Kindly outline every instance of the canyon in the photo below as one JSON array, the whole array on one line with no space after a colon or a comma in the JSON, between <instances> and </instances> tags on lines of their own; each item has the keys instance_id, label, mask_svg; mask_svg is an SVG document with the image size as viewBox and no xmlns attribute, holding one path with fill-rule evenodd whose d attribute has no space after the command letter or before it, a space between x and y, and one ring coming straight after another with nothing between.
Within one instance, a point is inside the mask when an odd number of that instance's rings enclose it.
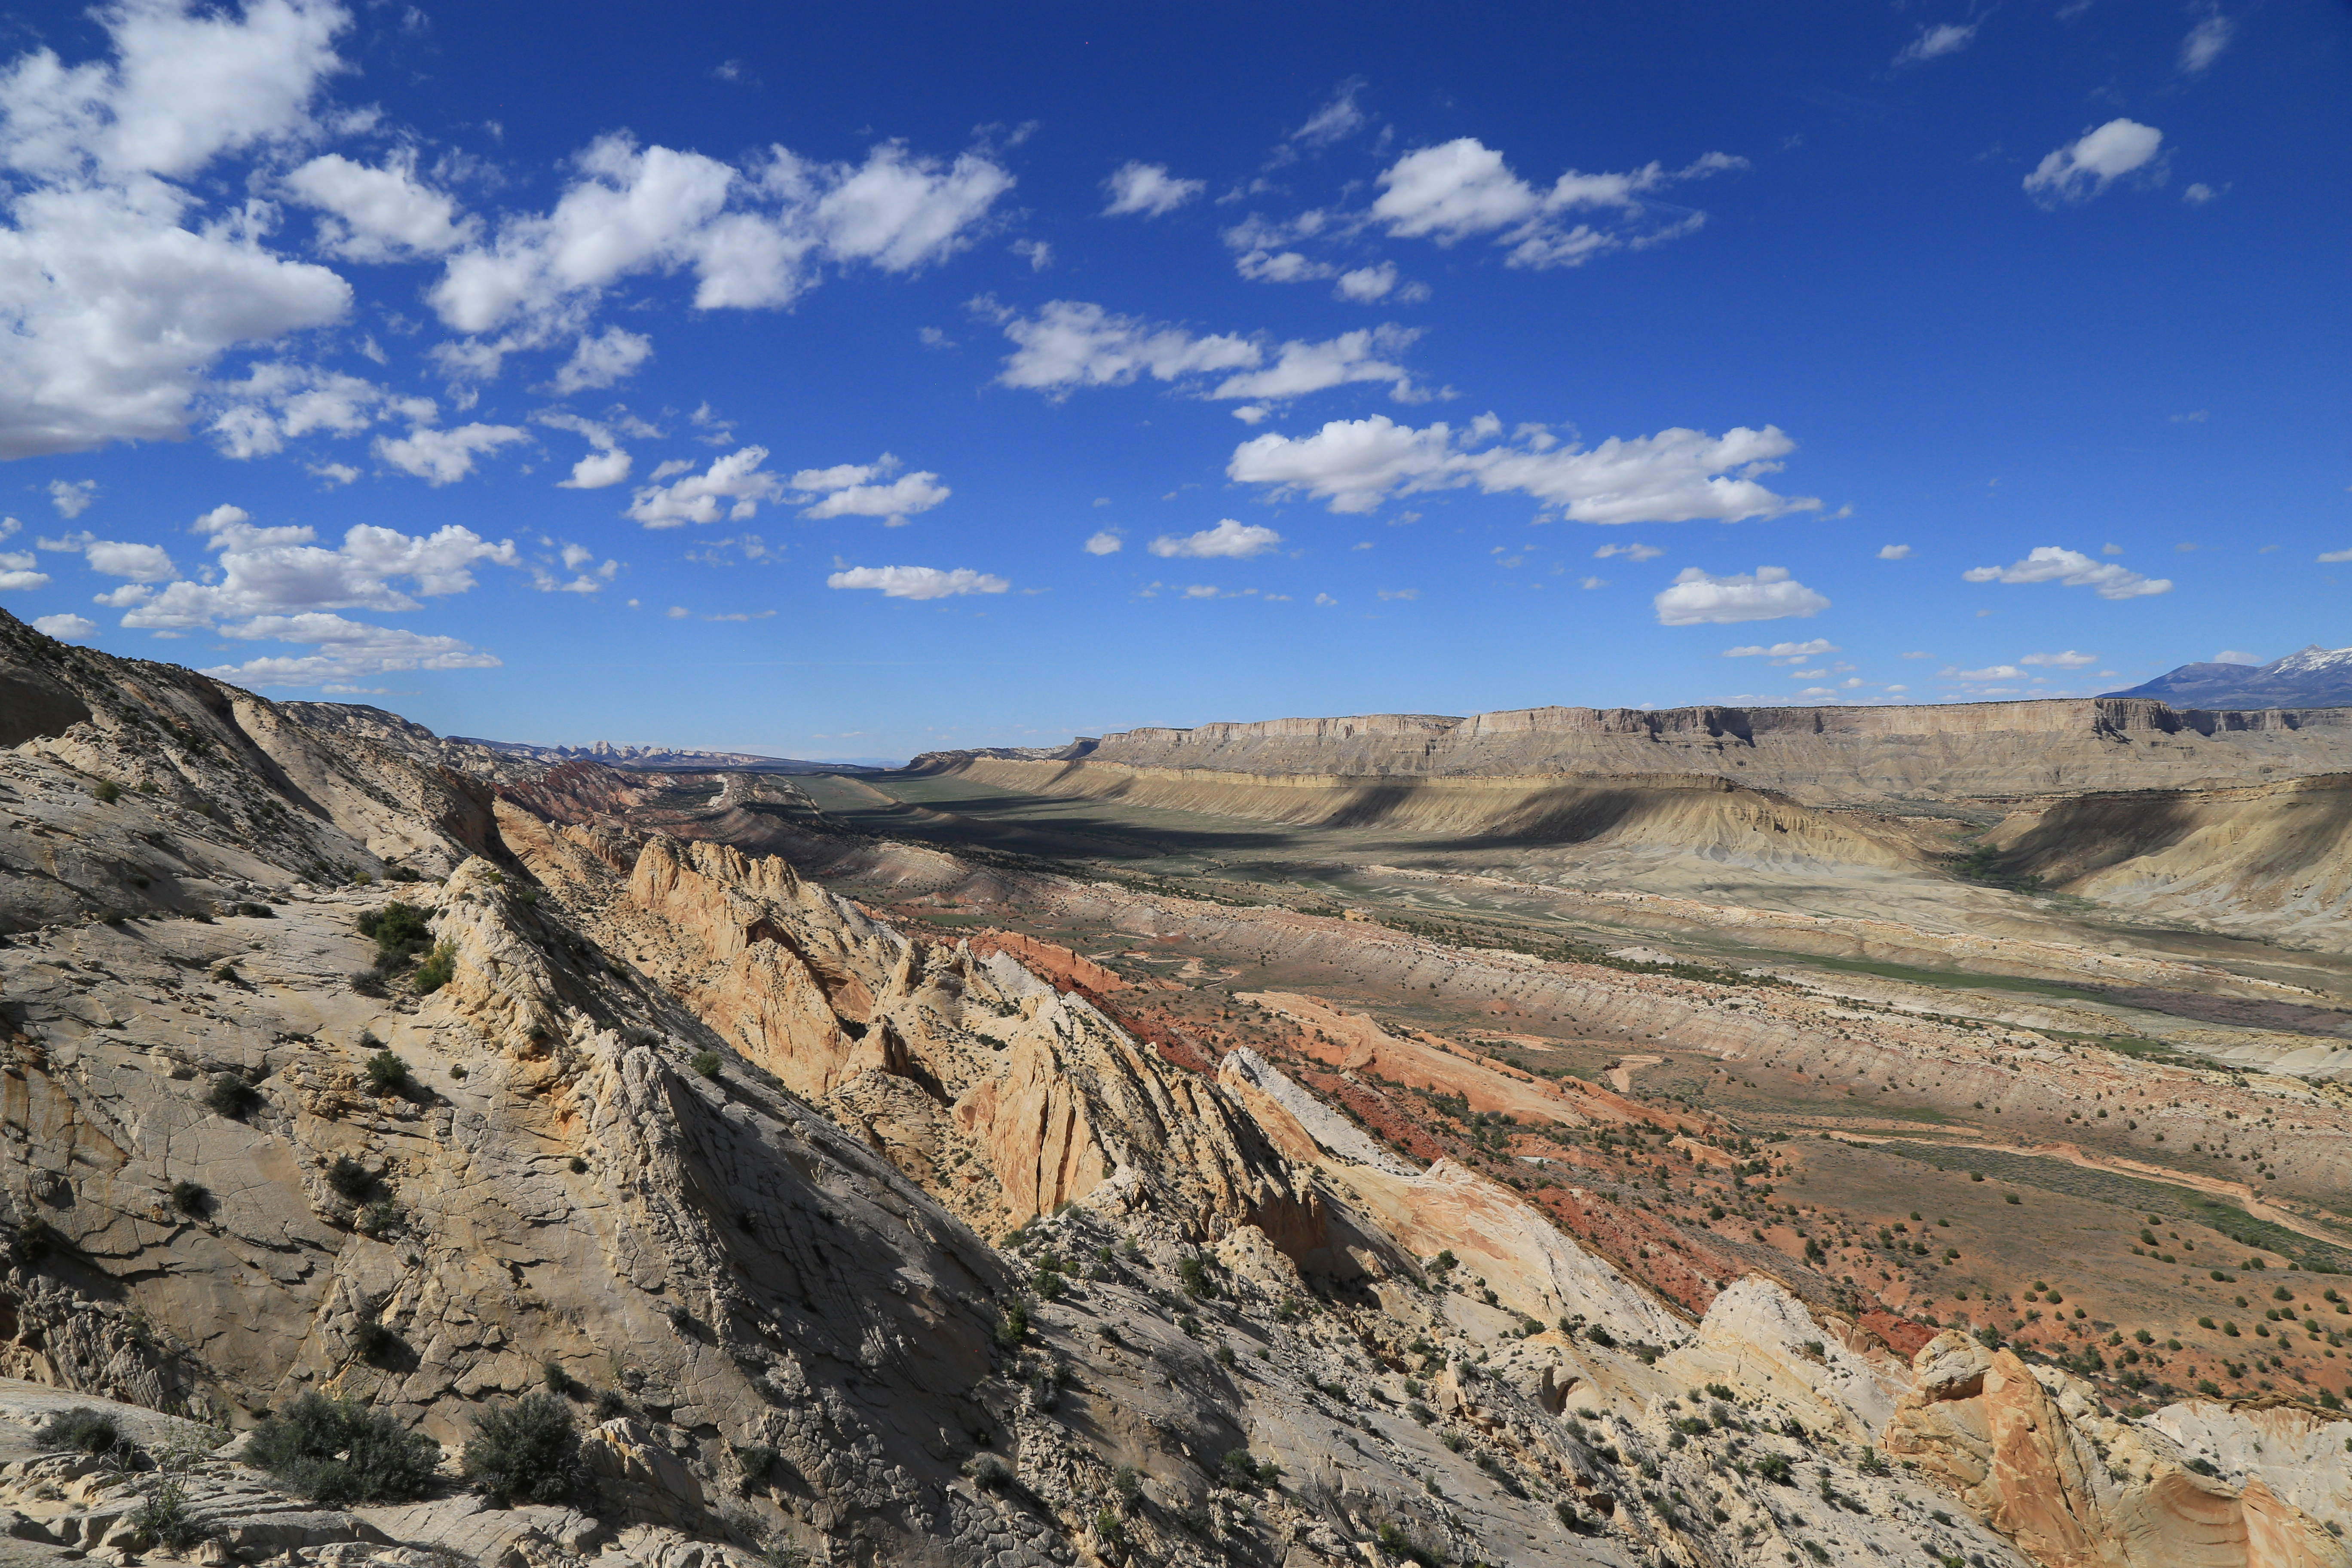
<instances>
[{"instance_id":1,"label":"canyon","mask_svg":"<svg viewBox=\"0 0 2352 1568\"><path fill-rule=\"evenodd\" d=\"M65 646L0 618L0 1534L26 1559L559 1568L788 1568L798 1563L1947 1563L2280 1568L2350 1563L2352 1311L2352 998L2340 933L2347 710L2182 712L2140 699L1927 709L1393 716L1132 731L1057 749L935 753L901 771L781 773L739 759L552 757L443 737L377 709L273 701L189 671ZM443 1466L413 1500L307 1496L254 1436L319 1393L441 1445ZM488 1498L460 1470L488 1416L555 1401L579 1445L572 1491L548 1501ZM141 1458L102 1460L47 1436L72 1410L110 1416Z\"/></svg>"}]
</instances>

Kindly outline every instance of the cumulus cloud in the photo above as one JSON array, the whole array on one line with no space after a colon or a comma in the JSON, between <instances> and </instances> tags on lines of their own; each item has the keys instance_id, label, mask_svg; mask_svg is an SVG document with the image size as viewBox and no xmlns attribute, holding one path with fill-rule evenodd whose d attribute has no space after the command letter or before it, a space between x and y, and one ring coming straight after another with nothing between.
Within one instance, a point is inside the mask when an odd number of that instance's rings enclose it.
<instances>
[{"instance_id":1,"label":"cumulus cloud","mask_svg":"<svg viewBox=\"0 0 2352 1568\"><path fill-rule=\"evenodd\" d=\"M2034 653L2022 656L2018 661L2021 666L2064 668L2077 668L2090 666L2098 662L2100 657L2095 653L2086 653L2069 649L2052 653Z\"/></svg>"},{"instance_id":2,"label":"cumulus cloud","mask_svg":"<svg viewBox=\"0 0 2352 1568\"><path fill-rule=\"evenodd\" d=\"M626 515L651 529L665 529L695 523L748 520L756 514L759 502L782 500L787 488L782 477L761 468L770 454L764 447L751 446L712 461L705 473L688 473L667 485L657 483L635 489ZM667 463L656 470L657 479L675 470Z\"/></svg>"},{"instance_id":3,"label":"cumulus cloud","mask_svg":"<svg viewBox=\"0 0 2352 1568\"><path fill-rule=\"evenodd\" d=\"M416 426L404 437L378 437L373 446L373 454L382 461L401 471L425 479L436 489L463 479L472 472L478 457L529 437L520 427L476 422L447 429Z\"/></svg>"},{"instance_id":4,"label":"cumulus cloud","mask_svg":"<svg viewBox=\"0 0 2352 1568\"><path fill-rule=\"evenodd\" d=\"M1482 236L1505 247L1508 265L1535 268L1577 266L1607 250L1644 247L1696 229L1705 215L1685 208L1652 221L1650 195L1674 184L1748 166L1746 159L1712 152L1675 172L1656 162L1620 174L1567 172L1540 190L1511 171L1499 152L1466 137L1407 153L1377 177L1382 191L1370 206L1369 217L1396 237L1426 237L1444 247Z\"/></svg>"},{"instance_id":5,"label":"cumulus cloud","mask_svg":"<svg viewBox=\"0 0 2352 1568\"><path fill-rule=\"evenodd\" d=\"M86 638L98 629L95 623L77 614L64 613L37 617L30 623L35 629L46 636L61 640L78 641Z\"/></svg>"},{"instance_id":6,"label":"cumulus cloud","mask_svg":"<svg viewBox=\"0 0 2352 1568\"><path fill-rule=\"evenodd\" d=\"M588 303L624 278L651 272L690 272L697 309L782 307L814 285L824 263L910 274L971 244L995 200L1013 185L1013 176L988 156L969 152L950 162L916 155L897 142L876 146L861 164L818 163L775 145L744 167L615 134L600 139L574 159L574 178L547 213L509 216L490 239L454 253L428 298L446 325L470 335L494 331L512 321L557 318L567 307Z\"/></svg>"},{"instance_id":7,"label":"cumulus cloud","mask_svg":"<svg viewBox=\"0 0 2352 1568\"><path fill-rule=\"evenodd\" d=\"M297 203L319 210L317 243L325 253L354 261L383 262L438 256L473 242L479 233L477 220L460 216L454 198L424 185L415 176L413 154L401 154L380 168L359 163L337 153L320 155L292 171L283 182L287 195Z\"/></svg>"},{"instance_id":8,"label":"cumulus cloud","mask_svg":"<svg viewBox=\"0 0 2352 1568\"><path fill-rule=\"evenodd\" d=\"M275 656L209 668L205 674L250 686L299 688L344 684L397 670L441 670L499 668L501 660L458 639L369 625L329 613L260 616L219 628L223 635L239 639L280 641L314 647L320 651L303 656Z\"/></svg>"},{"instance_id":9,"label":"cumulus cloud","mask_svg":"<svg viewBox=\"0 0 2352 1568\"><path fill-rule=\"evenodd\" d=\"M1621 556L1636 563L1656 558L1664 554L1664 550L1637 542L1617 544L1605 544L1593 551L1594 559L1608 559Z\"/></svg>"},{"instance_id":10,"label":"cumulus cloud","mask_svg":"<svg viewBox=\"0 0 2352 1568\"><path fill-rule=\"evenodd\" d=\"M548 389L554 396L565 396L579 391L609 387L635 374L653 355L650 338L613 326L598 335L583 334L567 362L558 370Z\"/></svg>"},{"instance_id":11,"label":"cumulus cloud","mask_svg":"<svg viewBox=\"0 0 2352 1568\"><path fill-rule=\"evenodd\" d=\"M2023 181L2024 190L2045 207L2086 201L2104 192L2115 180L2144 170L2158 174L2162 133L2158 129L2119 117L2086 132L2075 142L2050 153Z\"/></svg>"},{"instance_id":12,"label":"cumulus cloud","mask_svg":"<svg viewBox=\"0 0 2352 1568\"><path fill-rule=\"evenodd\" d=\"M2117 600L2164 594L2174 586L2170 580L2148 578L2114 563L2100 563L2079 552L2053 546L2035 547L2027 557L2006 567L1990 566L1968 570L1962 574L1967 582L2020 584L2054 583L2066 586L2090 586L2104 599Z\"/></svg>"},{"instance_id":13,"label":"cumulus cloud","mask_svg":"<svg viewBox=\"0 0 2352 1568\"><path fill-rule=\"evenodd\" d=\"M964 568L948 570L918 566L851 567L834 572L825 579L829 589L876 589L887 597L924 600L952 596L1003 594L1012 586L1006 579Z\"/></svg>"},{"instance_id":14,"label":"cumulus cloud","mask_svg":"<svg viewBox=\"0 0 2352 1568\"><path fill-rule=\"evenodd\" d=\"M1810 617L1831 605L1829 599L1793 579L1784 567L1759 566L1755 573L1716 576L1696 567L1685 569L1653 600L1659 624L1668 626L1735 623L1780 618Z\"/></svg>"},{"instance_id":15,"label":"cumulus cloud","mask_svg":"<svg viewBox=\"0 0 2352 1568\"><path fill-rule=\"evenodd\" d=\"M1085 542L1083 548L1087 553L1098 556L1108 555L1119 552L1123 548L1123 539L1118 533L1109 531L1100 531L1092 535Z\"/></svg>"},{"instance_id":16,"label":"cumulus cloud","mask_svg":"<svg viewBox=\"0 0 2352 1568\"><path fill-rule=\"evenodd\" d=\"M1182 328L1109 312L1097 304L1057 300L1029 318L1007 313L1001 325L1015 346L998 379L1004 385L1064 396L1082 387L1128 384L1145 375L1209 399L1257 400L1287 398L1353 383L1386 384L1399 401L1416 401L1423 395L1393 358L1419 337L1419 331L1389 325L1352 331L1324 342L1269 342L1261 337L1229 334L1197 336Z\"/></svg>"},{"instance_id":17,"label":"cumulus cloud","mask_svg":"<svg viewBox=\"0 0 2352 1568\"><path fill-rule=\"evenodd\" d=\"M63 517L69 521L78 518L94 503L98 488L97 481L88 479L74 481L58 479L50 481L47 488L53 508Z\"/></svg>"},{"instance_id":18,"label":"cumulus cloud","mask_svg":"<svg viewBox=\"0 0 2352 1568\"><path fill-rule=\"evenodd\" d=\"M340 67L332 41L350 21L342 7L318 0L253 0L241 12L197 11L169 0L99 10L109 57L71 65L42 47L0 66L0 163L12 174L0 203L0 319L10 323L10 352L0 359L0 459L92 449L118 439L176 439L185 435L192 404L213 364L233 346L334 322L348 311L352 290L328 268L277 257L267 246L268 206L216 193L196 179L221 155L293 142L312 133L311 102L322 79Z\"/></svg>"},{"instance_id":19,"label":"cumulus cloud","mask_svg":"<svg viewBox=\"0 0 2352 1568\"><path fill-rule=\"evenodd\" d=\"M1163 535L1153 539L1147 547L1151 554L1164 558L1246 558L1265 553L1280 544L1283 537L1273 529L1229 519L1219 521L1214 527L1183 536Z\"/></svg>"},{"instance_id":20,"label":"cumulus cloud","mask_svg":"<svg viewBox=\"0 0 2352 1568\"><path fill-rule=\"evenodd\" d=\"M1898 53L1894 61L1896 66L1925 62L1960 52L1973 42L1979 24L1941 23L1923 27L1919 34Z\"/></svg>"},{"instance_id":21,"label":"cumulus cloud","mask_svg":"<svg viewBox=\"0 0 2352 1568\"><path fill-rule=\"evenodd\" d=\"M101 596L100 602L124 610L123 626L152 629L188 629L228 618L353 608L396 612L420 608L420 598L460 595L476 585L472 567L483 562L519 567L522 561L511 542L489 542L462 526L447 525L429 535L412 536L374 525L352 526L336 550L320 547L309 527L257 528L243 509L223 505L197 519L192 528L217 555L211 582L179 579L159 588L133 583Z\"/></svg>"},{"instance_id":22,"label":"cumulus cloud","mask_svg":"<svg viewBox=\"0 0 2352 1568\"><path fill-rule=\"evenodd\" d=\"M1801 642L1781 642L1769 645L1748 645L1725 649L1722 658L1764 658L1778 662L1793 662L1838 651L1837 646L1823 638L1814 638Z\"/></svg>"},{"instance_id":23,"label":"cumulus cloud","mask_svg":"<svg viewBox=\"0 0 2352 1568\"><path fill-rule=\"evenodd\" d=\"M168 582L179 574L166 550L150 543L99 540L92 539L84 545L85 561L98 574L143 584Z\"/></svg>"},{"instance_id":24,"label":"cumulus cloud","mask_svg":"<svg viewBox=\"0 0 2352 1568\"><path fill-rule=\"evenodd\" d=\"M29 591L47 586L52 581L49 575L36 569L37 558L31 552L0 552L0 591Z\"/></svg>"},{"instance_id":25,"label":"cumulus cloud","mask_svg":"<svg viewBox=\"0 0 2352 1568\"><path fill-rule=\"evenodd\" d=\"M1940 672L1944 678L1971 683L2023 679L2024 671L2016 666L2002 664L1974 669L1948 668Z\"/></svg>"},{"instance_id":26,"label":"cumulus cloud","mask_svg":"<svg viewBox=\"0 0 2352 1568\"><path fill-rule=\"evenodd\" d=\"M2197 75L2208 70L2230 45L2235 35L2235 22L2215 9L2197 22L2184 38L2179 51L2179 68L2185 74Z\"/></svg>"},{"instance_id":27,"label":"cumulus cloud","mask_svg":"<svg viewBox=\"0 0 2352 1568\"><path fill-rule=\"evenodd\" d=\"M1876 558L1881 560L1895 561L1907 559L1912 553L1912 547L1906 544L1889 544L1881 547L1876 553Z\"/></svg>"},{"instance_id":28,"label":"cumulus cloud","mask_svg":"<svg viewBox=\"0 0 2352 1568\"><path fill-rule=\"evenodd\" d=\"M1103 211L1104 216L1136 215L1153 218L1171 212L1199 196L1205 188L1205 181L1174 177L1165 165L1131 161L1118 168L1103 184L1110 201Z\"/></svg>"},{"instance_id":29,"label":"cumulus cloud","mask_svg":"<svg viewBox=\"0 0 2352 1568\"><path fill-rule=\"evenodd\" d=\"M802 516L818 520L846 516L884 518L887 526L903 526L915 515L938 506L953 493L934 472L921 471L889 479L901 465L897 457L886 452L875 463L800 470L787 482L798 500L814 501L803 509Z\"/></svg>"},{"instance_id":30,"label":"cumulus cloud","mask_svg":"<svg viewBox=\"0 0 2352 1568\"><path fill-rule=\"evenodd\" d=\"M1540 426L1522 426L1509 441L1496 442L1500 422L1486 415L1459 431L1442 421L1419 430L1375 415L1368 419L1331 421L1309 437L1261 436L1238 446L1226 471L1235 480L1326 498L1334 512L1369 512L1391 496L1474 485L1486 493L1522 493L1569 520L1598 523L1664 522L1705 520L1731 521L1820 508L1818 499L1779 496L1760 482L1796 445L1776 427L1736 427L1719 437L1680 427L1631 439L1612 437L1590 449L1562 441Z\"/></svg>"},{"instance_id":31,"label":"cumulus cloud","mask_svg":"<svg viewBox=\"0 0 2352 1568\"><path fill-rule=\"evenodd\" d=\"M383 417L400 416L419 426L437 420L437 407L431 399L396 395L362 377L281 360L253 364L242 380L215 383L206 400L215 410L208 427L219 450L233 458L247 459L275 455L291 440L316 434L344 437L360 434Z\"/></svg>"}]
</instances>

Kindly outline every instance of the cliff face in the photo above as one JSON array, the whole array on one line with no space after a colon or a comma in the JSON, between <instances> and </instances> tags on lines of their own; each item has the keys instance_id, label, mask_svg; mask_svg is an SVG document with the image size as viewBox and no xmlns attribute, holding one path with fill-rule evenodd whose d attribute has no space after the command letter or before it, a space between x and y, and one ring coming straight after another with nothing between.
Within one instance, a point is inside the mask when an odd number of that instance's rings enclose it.
<instances>
[{"instance_id":1,"label":"cliff face","mask_svg":"<svg viewBox=\"0 0 2352 1568\"><path fill-rule=\"evenodd\" d=\"M2352 710L2178 710L2152 699L2114 698L1907 707L1742 709L1705 707L1656 710L1537 708L1470 716L1375 715L1136 730L1078 742L1061 756L1086 770L1171 769L1269 775L1399 778L1710 773L1815 805L2036 795L2083 790L2250 783L2271 775L2352 770ZM909 765L938 771L959 767L967 753L933 753Z\"/></svg>"}]
</instances>

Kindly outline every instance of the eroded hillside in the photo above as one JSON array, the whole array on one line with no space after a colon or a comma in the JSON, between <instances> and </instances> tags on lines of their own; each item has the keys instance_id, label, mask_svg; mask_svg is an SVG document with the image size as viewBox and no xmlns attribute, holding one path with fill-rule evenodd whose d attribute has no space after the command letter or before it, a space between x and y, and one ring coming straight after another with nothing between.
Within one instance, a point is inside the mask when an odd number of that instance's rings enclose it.
<instances>
[{"instance_id":1,"label":"eroded hillside","mask_svg":"<svg viewBox=\"0 0 2352 1568\"><path fill-rule=\"evenodd\" d=\"M773 778L635 779L580 761L535 777L467 773L466 752L382 722L325 725L186 672L64 648L3 621L20 730L0 758L0 1123L7 1133L0 1372L121 1407L157 1469L32 1451L51 1393L0 1387L0 1496L25 1552L416 1564L424 1552L499 1564L835 1563L2337 1563L2351 1492L2324 1205L2352 1114L2324 1088L2094 1049L2064 1037L1706 965L1515 950L1470 924L1415 931L1271 901L1205 900L871 837ZM2130 1214L2147 1240L2084 1242L2119 1205L1886 1148L1965 1094L2112 1165L2111 1107L2167 1131L2147 1186L2189 1194L2173 1140L2222 1143L2270 1184L2228 1211ZM317 1505L240 1456L234 1434L310 1390L352 1399L447 1446L442 1477L413 1505ZM541 1392L572 1412L586 1479L565 1506L486 1507L454 1472L474 1420ZM2290 1280L2208 1342L2147 1308L2191 1258L2235 1291ZM166 1484L200 1527L183 1542L136 1522ZM2020 1204L2053 1249L2014 1274Z\"/></svg>"}]
</instances>

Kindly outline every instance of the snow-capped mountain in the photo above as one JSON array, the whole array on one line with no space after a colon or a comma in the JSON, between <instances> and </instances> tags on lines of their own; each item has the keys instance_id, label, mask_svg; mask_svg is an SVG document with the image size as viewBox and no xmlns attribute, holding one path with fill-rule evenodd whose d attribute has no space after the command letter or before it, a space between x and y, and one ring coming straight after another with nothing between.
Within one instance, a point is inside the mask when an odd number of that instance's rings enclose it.
<instances>
[{"instance_id":1,"label":"snow-capped mountain","mask_svg":"<svg viewBox=\"0 0 2352 1568\"><path fill-rule=\"evenodd\" d=\"M2188 663L2135 688L2105 695L2158 698L2177 708L2231 709L2352 707L2352 648L2326 649L2315 644L2263 665L2210 662Z\"/></svg>"}]
</instances>

